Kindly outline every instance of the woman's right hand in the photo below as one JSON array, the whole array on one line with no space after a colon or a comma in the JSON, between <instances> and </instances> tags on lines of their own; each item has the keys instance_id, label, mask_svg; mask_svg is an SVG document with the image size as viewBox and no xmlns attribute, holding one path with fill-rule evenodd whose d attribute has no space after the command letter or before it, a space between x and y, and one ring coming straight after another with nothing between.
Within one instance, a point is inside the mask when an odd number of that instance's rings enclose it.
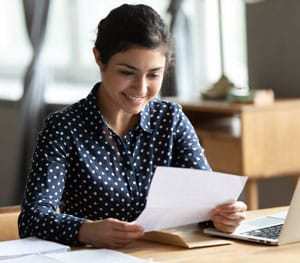
<instances>
[{"instance_id":1,"label":"woman's right hand","mask_svg":"<svg viewBox=\"0 0 300 263\"><path fill-rule=\"evenodd\" d=\"M130 223L116 219L112 218L102 220L94 221L86 220L82 225L79 232L78 236L78 240L82 243L88 244L94 247L103 248L120 248L125 246L132 241L143 236L144 234L144 229L140 226L136 224Z\"/></svg>"}]
</instances>

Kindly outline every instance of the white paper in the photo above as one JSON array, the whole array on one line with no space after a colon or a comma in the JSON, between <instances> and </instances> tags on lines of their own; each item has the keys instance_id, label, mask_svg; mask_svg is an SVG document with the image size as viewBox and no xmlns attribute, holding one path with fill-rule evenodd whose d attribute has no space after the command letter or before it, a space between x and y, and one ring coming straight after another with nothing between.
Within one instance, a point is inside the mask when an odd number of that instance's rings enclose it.
<instances>
[{"instance_id":1,"label":"white paper","mask_svg":"<svg viewBox=\"0 0 300 263\"><path fill-rule=\"evenodd\" d=\"M57 260L53 258L50 258L44 255L36 254L32 255L24 256L21 257L13 258L2 260L0 260L1 263L62 263L62 261Z\"/></svg>"},{"instance_id":2,"label":"white paper","mask_svg":"<svg viewBox=\"0 0 300 263\"><path fill-rule=\"evenodd\" d=\"M68 263L128 263L155 263L150 259L143 259L132 256L127 254L112 250L106 249L79 249L81 250L62 253L54 254L49 254L43 255L39 254L26 256L10 259L0 260L0 262L6 263L63 263L61 262Z\"/></svg>"},{"instance_id":3,"label":"white paper","mask_svg":"<svg viewBox=\"0 0 300 263\"><path fill-rule=\"evenodd\" d=\"M50 253L65 252L70 250L70 247L59 243L44 240L33 237L21 239L16 240L4 241L0 242L0 259L19 257L28 255Z\"/></svg>"},{"instance_id":4,"label":"white paper","mask_svg":"<svg viewBox=\"0 0 300 263\"><path fill-rule=\"evenodd\" d=\"M136 257L120 252L108 249L90 249L81 249L77 251L72 251L67 253L59 254L50 254L46 256L51 258L59 260L65 263L77 263L75 262L82 263L147 263L154 262L150 259L143 259Z\"/></svg>"},{"instance_id":5,"label":"white paper","mask_svg":"<svg viewBox=\"0 0 300 263\"><path fill-rule=\"evenodd\" d=\"M247 180L247 176L240 176L215 172L205 171L195 169L167 167L157 167L150 187L146 206L144 210L134 223L143 226L145 231L150 231L168 228L209 220L211 210L218 205L230 202L238 199L244 187Z\"/></svg>"}]
</instances>

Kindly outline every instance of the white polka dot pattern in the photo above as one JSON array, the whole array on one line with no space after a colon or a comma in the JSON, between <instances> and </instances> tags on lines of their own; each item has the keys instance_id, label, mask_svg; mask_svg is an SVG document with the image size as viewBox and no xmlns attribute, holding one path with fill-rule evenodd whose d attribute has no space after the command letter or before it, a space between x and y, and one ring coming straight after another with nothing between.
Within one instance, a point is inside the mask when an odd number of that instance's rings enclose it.
<instances>
[{"instance_id":1,"label":"white polka dot pattern","mask_svg":"<svg viewBox=\"0 0 300 263\"><path fill-rule=\"evenodd\" d=\"M120 138L107 124L96 106L96 93L99 85L97 83L88 97L55 113L49 115L42 130L39 135L36 149L33 158L32 167L27 182L19 223L20 237L34 236L71 245L78 245L77 237L79 229L85 219L97 220L111 217L127 221L134 221L144 208L148 191L156 166L187 167L206 170L211 170L192 126L182 111L181 106L170 102L154 99L142 110L140 121L136 128L129 131L124 138ZM58 206L61 213L56 212Z\"/></svg>"}]
</instances>

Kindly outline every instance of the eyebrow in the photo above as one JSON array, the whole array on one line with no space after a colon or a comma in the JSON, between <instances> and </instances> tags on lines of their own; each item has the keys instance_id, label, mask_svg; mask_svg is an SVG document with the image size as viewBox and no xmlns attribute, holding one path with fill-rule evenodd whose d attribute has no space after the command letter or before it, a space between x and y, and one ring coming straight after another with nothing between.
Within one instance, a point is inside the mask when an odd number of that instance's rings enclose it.
<instances>
[{"instance_id":1,"label":"eyebrow","mask_svg":"<svg viewBox=\"0 0 300 263\"><path fill-rule=\"evenodd\" d=\"M128 64L122 63L116 65L120 66L124 66L130 69L138 71L139 69L135 67ZM162 65L161 67L157 67L152 69L149 70L151 71L155 71L160 70L164 68Z\"/></svg>"}]
</instances>

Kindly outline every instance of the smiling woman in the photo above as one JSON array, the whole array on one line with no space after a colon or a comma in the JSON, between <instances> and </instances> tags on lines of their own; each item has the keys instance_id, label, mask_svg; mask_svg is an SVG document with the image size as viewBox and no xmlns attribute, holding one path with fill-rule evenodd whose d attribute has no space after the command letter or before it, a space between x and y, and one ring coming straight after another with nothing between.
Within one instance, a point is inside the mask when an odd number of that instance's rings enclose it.
<instances>
[{"instance_id":1,"label":"smiling woman","mask_svg":"<svg viewBox=\"0 0 300 263\"><path fill-rule=\"evenodd\" d=\"M160 15L149 6L124 4L114 9L99 23L97 38L94 49L95 59L102 76L101 82L96 83L87 97L77 102L49 115L39 135L21 209L19 220L20 237L34 236L73 245L86 244L98 247L118 248L123 247L132 241L144 235L144 229L139 225L132 223L141 213L145 206L150 185L157 166L185 167L206 170L211 170L195 131L180 105L157 98L161 86L165 69L168 65L172 52L173 40ZM212 219L219 230L228 232L234 229L244 217L246 207L235 201L230 204L223 204L212 211Z\"/></svg>"}]
</instances>

